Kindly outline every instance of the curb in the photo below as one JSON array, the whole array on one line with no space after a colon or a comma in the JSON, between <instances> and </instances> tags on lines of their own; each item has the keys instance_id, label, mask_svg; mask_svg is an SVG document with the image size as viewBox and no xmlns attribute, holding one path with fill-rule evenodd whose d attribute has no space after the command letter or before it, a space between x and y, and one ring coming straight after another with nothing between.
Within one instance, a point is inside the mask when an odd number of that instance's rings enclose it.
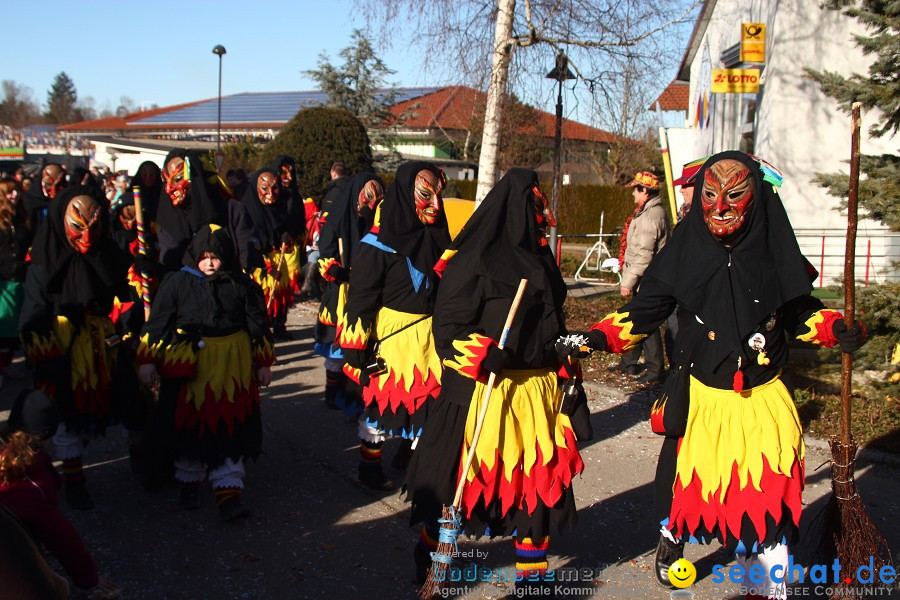
<instances>
[{"instance_id":1,"label":"curb","mask_svg":"<svg viewBox=\"0 0 900 600\"><path fill-rule=\"evenodd\" d=\"M877 450L861 447L857 449L856 460L889 465L895 467L900 467L900 455ZM620 389L603 384L594 382L584 382L583 384L586 390L613 397L621 401L628 401L633 392L630 393ZM829 450L830 446L828 441L804 435L804 441L807 446L819 449Z\"/></svg>"}]
</instances>

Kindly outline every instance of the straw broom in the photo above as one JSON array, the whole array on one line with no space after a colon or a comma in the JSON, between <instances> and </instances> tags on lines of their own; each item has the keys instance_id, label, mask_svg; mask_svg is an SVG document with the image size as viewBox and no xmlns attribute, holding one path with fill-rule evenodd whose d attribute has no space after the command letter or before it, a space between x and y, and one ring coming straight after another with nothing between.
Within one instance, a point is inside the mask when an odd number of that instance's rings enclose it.
<instances>
[{"instance_id":1,"label":"straw broom","mask_svg":"<svg viewBox=\"0 0 900 600\"><path fill-rule=\"evenodd\" d=\"M456 489L452 506L443 506L441 519L438 521L440 525L438 546L432 554L432 565L426 581L420 590L418 597L422 600L427 600L438 594L446 580L447 571L457 547L456 540L462 529L461 503L468 472L472 465L477 445L485 419L489 400L497 375L491 372L486 385L474 433ZM527 280L522 278L506 319L498 345L500 349L504 348L506 340L527 285Z\"/></svg>"},{"instance_id":2,"label":"straw broom","mask_svg":"<svg viewBox=\"0 0 900 600\"><path fill-rule=\"evenodd\" d=\"M854 480L855 458L857 447L851 432L851 394L852 354L843 353L841 375L841 425L840 436L832 436L830 440L832 455L832 496L825 507L823 515L825 529L823 537L827 555L837 557L841 566L841 580L833 586L833 597L845 595L845 591L858 585L854 578L858 568L873 561L873 574L878 572L883 566L892 564L891 554L886 540L868 514L860 497ZM854 271L860 156L860 102L852 104L851 153L848 204L848 221L844 273L844 320L849 330L855 322L855 276ZM849 582L844 578L845 574L850 578Z\"/></svg>"}]
</instances>

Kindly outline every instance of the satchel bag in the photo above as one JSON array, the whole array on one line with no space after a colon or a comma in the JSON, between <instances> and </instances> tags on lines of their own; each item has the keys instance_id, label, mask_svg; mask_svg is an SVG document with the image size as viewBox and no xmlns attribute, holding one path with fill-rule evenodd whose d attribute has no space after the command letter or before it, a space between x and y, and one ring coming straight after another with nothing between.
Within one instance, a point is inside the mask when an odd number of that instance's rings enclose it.
<instances>
[{"instance_id":1,"label":"satchel bag","mask_svg":"<svg viewBox=\"0 0 900 600\"><path fill-rule=\"evenodd\" d=\"M682 437L686 430L689 406L689 391L690 369L684 365L678 365L671 369L660 391L658 398L654 401L650 414L650 420L651 428L654 433L668 437Z\"/></svg>"}]
</instances>

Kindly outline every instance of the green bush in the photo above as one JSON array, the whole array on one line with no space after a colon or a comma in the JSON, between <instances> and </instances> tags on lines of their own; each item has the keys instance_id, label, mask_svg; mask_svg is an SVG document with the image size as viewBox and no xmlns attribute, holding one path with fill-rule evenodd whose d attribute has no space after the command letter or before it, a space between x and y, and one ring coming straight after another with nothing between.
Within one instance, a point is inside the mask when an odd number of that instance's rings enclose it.
<instances>
[{"instance_id":1,"label":"green bush","mask_svg":"<svg viewBox=\"0 0 900 600\"><path fill-rule=\"evenodd\" d=\"M269 164L279 155L288 155L294 158L297 166L299 191L302 195L319 198L330 179L330 168L335 161L343 161L351 174L371 170L373 159L370 143L365 127L352 113L344 109L319 106L302 109L266 147L261 158L261 164Z\"/></svg>"}]
</instances>

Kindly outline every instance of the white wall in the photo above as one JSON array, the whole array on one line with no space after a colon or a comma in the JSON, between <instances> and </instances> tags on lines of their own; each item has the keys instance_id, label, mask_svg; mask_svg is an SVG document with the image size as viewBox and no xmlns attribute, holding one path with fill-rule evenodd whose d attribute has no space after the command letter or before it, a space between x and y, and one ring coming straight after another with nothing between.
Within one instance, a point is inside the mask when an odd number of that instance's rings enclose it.
<instances>
[{"instance_id":1,"label":"white wall","mask_svg":"<svg viewBox=\"0 0 900 600\"><path fill-rule=\"evenodd\" d=\"M846 230L846 218L837 211L840 199L828 195L825 189L810 183L816 172L849 171L850 137L850 116L840 110L836 101L824 95L813 80L806 78L803 67L832 71L846 76L855 73L866 74L870 61L853 42L852 34L865 32L855 20L820 7L820 0L752 0L719 0L690 67L691 89L688 122L693 124L698 97L710 88L711 68L722 68L720 52L740 41L741 22L766 22L766 62L757 101L754 153L765 158L783 172L785 178L780 193L795 230L810 230L809 238L801 237L801 247L818 269L821 252L821 232L813 234L813 230L829 230L828 237L841 237L840 230ZM738 148L738 125L741 96L734 94L716 94L710 128L692 130L694 157ZM885 228L876 222L860 220L857 271L861 277L865 267L866 241L871 238L873 259L870 265L870 282L875 272L881 279L890 272L890 257L900 253L900 237L884 237ZM900 147L900 139L871 139L865 131L879 118L877 114L863 114L862 152L869 154L896 153ZM843 264L842 240L827 241L825 276L838 276ZM673 151L673 166L680 160Z\"/></svg>"}]
</instances>

